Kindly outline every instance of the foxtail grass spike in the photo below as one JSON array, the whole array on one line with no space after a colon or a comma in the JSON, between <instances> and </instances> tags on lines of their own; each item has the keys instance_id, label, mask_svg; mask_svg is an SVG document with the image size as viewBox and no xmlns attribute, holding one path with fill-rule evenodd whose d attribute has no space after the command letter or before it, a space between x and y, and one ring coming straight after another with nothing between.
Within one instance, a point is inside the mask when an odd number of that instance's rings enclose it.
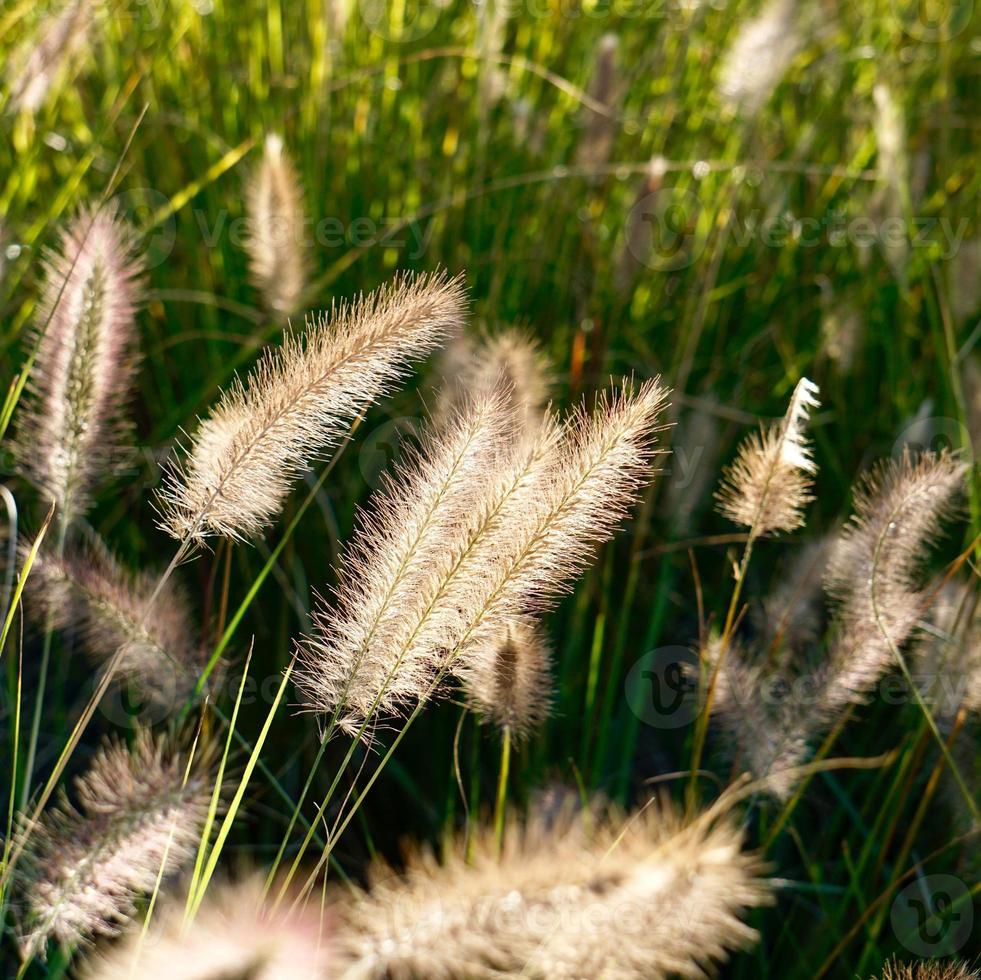
<instances>
[{"instance_id":1,"label":"foxtail grass spike","mask_svg":"<svg viewBox=\"0 0 981 980\"><path fill-rule=\"evenodd\" d=\"M245 381L236 380L194 434L183 462L172 463L160 501L163 528L176 538L201 541L213 535L242 540L258 535L279 513L292 484L323 451L339 442L346 428L367 406L391 392L406 375L409 363L427 356L462 325L467 308L461 279L437 275L398 275L390 284L365 297L334 306L299 335L287 332L280 347L266 352Z\"/></svg>"},{"instance_id":2,"label":"foxtail grass spike","mask_svg":"<svg viewBox=\"0 0 981 980\"><path fill-rule=\"evenodd\" d=\"M182 980L186 978L247 978L251 980L327 980L332 977L331 922L320 920L319 905L291 910L284 906L276 910L262 905L262 879L251 878L239 883L222 883L211 887L191 924L184 924L184 903L168 903L156 913L147 936L137 927L112 948L91 955L80 969L80 980Z\"/></svg>"},{"instance_id":3,"label":"foxtail grass spike","mask_svg":"<svg viewBox=\"0 0 981 980\"><path fill-rule=\"evenodd\" d=\"M404 873L397 876L387 867L376 867L368 890L353 897L335 891L331 909L336 926L337 976L345 978L472 977L617 977L626 980L662 980L677 976L701 978L731 952L755 944L758 934L741 919L747 911L771 901L760 860L742 849L743 834L733 819L699 820L686 825L666 806L648 808L626 820L617 812L536 812L524 822L509 820L500 852L494 834L485 830L476 837L468 860L463 842L452 843L442 863L427 853L411 855Z\"/></svg>"},{"instance_id":4,"label":"foxtail grass spike","mask_svg":"<svg viewBox=\"0 0 981 980\"><path fill-rule=\"evenodd\" d=\"M508 328L486 335L476 342L463 335L447 350L442 367L445 382L441 394L439 416L449 418L470 400L498 395L504 398L514 414L516 438L523 441L533 438L540 426L550 397L552 383L550 366L535 340L520 329Z\"/></svg>"},{"instance_id":5,"label":"foxtail grass spike","mask_svg":"<svg viewBox=\"0 0 981 980\"><path fill-rule=\"evenodd\" d=\"M316 632L301 648L309 709L322 712L340 710L343 726L352 730L367 722L375 705L392 708L427 697L446 673L455 669L516 616L533 615L547 608L590 561L594 546L610 538L641 488L650 478L657 424L667 393L656 380L614 396L600 399L594 414L581 409L561 428L548 418L531 444L514 446L484 467L475 497L473 488L436 506L450 508L454 518L440 522L437 547L421 562L411 592L397 610L390 630L365 637L357 614L319 610ZM416 496L431 497L435 488L424 481L393 482L380 513L403 509L411 513ZM363 577L347 594L346 608L375 607L386 593L388 577L383 573ZM378 666L360 671L365 684L354 701L336 681L337 664L362 663L362 659ZM382 568L401 565L400 552L382 546L376 556ZM430 453L438 460L447 452L438 442Z\"/></svg>"},{"instance_id":6,"label":"foxtail grass spike","mask_svg":"<svg viewBox=\"0 0 981 980\"><path fill-rule=\"evenodd\" d=\"M957 961L940 961L932 960L906 963L891 961L885 965L880 975L872 980L981 980L981 973L970 968L967 964Z\"/></svg>"},{"instance_id":7,"label":"foxtail grass spike","mask_svg":"<svg viewBox=\"0 0 981 980\"><path fill-rule=\"evenodd\" d=\"M741 26L732 44L725 53L720 69L718 88L723 102L735 113L751 118L759 113L781 81L802 44L802 38L797 19L799 15L793 0L769 0L761 12Z\"/></svg>"},{"instance_id":8,"label":"foxtail grass spike","mask_svg":"<svg viewBox=\"0 0 981 980\"><path fill-rule=\"evenodd\" d=\"M551 689L550 651L539 627L528 621L516 618L503 624L495 635L489 637L479 647L471 648L455 667L471 707L496 726L521 738L530 734L546 719L550 707Z\"/></svg>"},{"instance_id":9,"label":"foxtail grass spike","mask_svg":"<svg viewBox=\"0 0 981 980\"><path fill-rule=\"evenodd\" d=\"M408 639L427 604L433 577L450 559L448 550L486 491L486 482L505 456L513 420L499 397L476 400L440 431L424 435L419 450L410 454L375 496L347 552L333 610L321 604L314 613L314 633L301 644L297 682L310 709L326 713L344 708L343 724L352 730L375 709L390 714L422 697L433 679L431 651L410 647Z\"/></svg>"},{"instance_id":10,"label":"foxtail grass spike","mask_svg":"<svg viewBox=\"0 0 981 980\"><path fill-rule=\"evenodd\" d=\"M809 490L811 478L817 470L804 432L812 408L817 407L817 385L803 377L796 386L783 422L751 435L740 445L735 462L724 471L722 483L716 495L721 513L735 523L748 527L752 538L779 531L792 531L804 523L803 508L812 499Z\"/></svg>"},{"instance_id":11,"label":"foxtail grass spike","mask_svg":"<svg viewBox=\"0 0 981 980\"><path fill-rule=\"evenodd\" d=\"M60 523L66 527L87 510L97 483L119 463L120 442L128 426L124 415L136 369L134 314L141 300L142 260L135 256L132 233L113 213L91 211L82 212L62 233L58 250L46 256L43 292L35 322L39 345L29 384L30 396L22 410L18 443L19 465L44 496L57 505Z\"/></svg>"},{"instance_id":12,"label":"foxtail grass spike","mask_svg":"<svg viewBox=\"0 0 981 980\"><path fill-rule=\"evenodd\" d=\"M262 160L247 187L246 201L248 220L247 250L249 255L251 277L267 308L274 314L285 317L297 313L301 306L307 286L309 264L306 246L307 231L300 180L279 136L272 134L266 138Z\"/></svg>"},{"instance_id":13,"label":"foxtail grass spike","mask_svg":"<svg viewBox=\"0 0 981 980\"><path fill-rule=\"evenodd\" d=\"M861 483L856 494L855 514L832 550L824 586L838 605L838 635L833 647L826 696L830 710L861 699L895 661L894 653L908 641L919 619L929 611L930 597L920 584L920 567L947 520L956 514L965 490L966 465L947 452L925 453L916 458L904 450L902 457L875 468Z\"/></svg>"},{"instance_id":14,"label":"foxtail grass spike","mask_svg":"<svg viewBox=\"0 0 981 980\"><path fill-rule=\"evenodd\" d=\"M187 598L172 578L164 582L152 606L149 599L157 586L158 577L148 572L133 573L123 567L100 542L92 542L86 549L74 551L61 558L43 550L35 563L28 588L42 614L38 619L56 628L77 632L93 661L104 667L116 655L115 673L117 683L131 684L158 707L168 711L177 709L192 692L207 655L197 638Z\"/></svg>"},{"instance_id":15,"label":"foxtail grass spike","mask_svg":"<svg viewBox=\"0 0 981 980\"><path fill-rule=\"evenodd\" d=\"M8 63L7 76L10 93L10 105L13 110L35 114L41 109L66 65L85 46L94 19L91 0L68 0L60 9L56 8L42 23L36 36L23 43L11 56Z\"/></svg>"},{"instance_id":16,"label":"foxtail grass spike","mask_svg":"<svg viewBox=\"0 0 981 980\"><path fill-rule=\"evenodd\" d=\"M165 739L140 730L130 748L120 741L108 741L76 784L77 809L66 799L31 829L18 871L24 900L18 939L25 959L44 954L49 939L69 950L95 936L115 934L133 915L138 898L154 889L162 868L173 874L195 856L211 797L210 753L198 748L198 760L188 774L188 756Z\"/></svg>"}]
</instances>

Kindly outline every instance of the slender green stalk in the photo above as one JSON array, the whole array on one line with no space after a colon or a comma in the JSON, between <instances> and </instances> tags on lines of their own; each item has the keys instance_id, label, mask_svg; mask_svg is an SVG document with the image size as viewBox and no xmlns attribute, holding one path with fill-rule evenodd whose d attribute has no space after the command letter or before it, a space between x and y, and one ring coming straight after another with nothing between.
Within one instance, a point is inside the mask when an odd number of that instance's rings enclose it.
<instances>
[{"instance_id":1,"label":"slender green stalk","mask_svg":"<svg viewBox=\"0 0 981 980\"><path fill-rule=\"evenodd\" d=\"M507 797L508 779L510 766L511 746L511 732L509 727L504 727L502 739L500 767L495 806L494 821L495 837L499 853L503 843Z\"/></svg>"}]
</instances>

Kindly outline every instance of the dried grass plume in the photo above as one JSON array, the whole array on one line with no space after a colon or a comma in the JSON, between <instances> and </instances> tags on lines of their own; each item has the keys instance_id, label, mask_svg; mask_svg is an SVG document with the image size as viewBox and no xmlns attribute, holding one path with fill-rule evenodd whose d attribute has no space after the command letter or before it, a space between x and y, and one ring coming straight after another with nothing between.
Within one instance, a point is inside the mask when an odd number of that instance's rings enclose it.
<instances>
[{"instance_id":1,"label":"dried grass plume","mask_svg":"<svg viewBox=\"0 0 981 980\"><path fill-rule=\"evenodd\" d=\"M278 513L292 485L317 455L340 440L348 424L367 406L390 392L405 375L409 362L425 357L461 326L467 307L461 279L439 275L401 275L369 296L335 306L299 335L287 331L282 346L264 354L245 382L235 381L194 433L184 461L173 464L160 497L163 528L176 538L200 540L215 535L238 539L256 536Z\"/></svg>"},{"instance_id":2,"label":"dried grass plume","mask_svg":"<svg viewBox=\"0 0 981 980\"><path fill-rule=\"evenodd\" d=\"M287 911L286 907L276 910L262 906L262 879L252 878L236 884L225 883L211 887L191 925L184 927L184 903L171 903L155 914L149 934L144 938L136 928L111 950L91 956L80 971L81 980L214 980L218 978L247 978L253 980L327 980L336 974L330 972L329 923L325 928L318 913L303 908Z\"/></svg>"},{"instance_id":3,"label":"dried grass plume","mask_svg":"<svg viewBox=\"0 0 981 980\"><path fill-rule=\"evenodd\" d=\"M138 897L153 890L162 868L173 873L195 856L211 797L210 753L198 747L197 760L190 769L188 756L164 738L139 731L131 748L119 741L109 741L95 757L86 773L75 780L78 809L65 799L32 829L19 868L24 905L19 928L19 942L24 959L43 954L49 939L69 950L95 935L113 935L133 914Z\"/></svg>"},{"instance_id":4,"label":"dried grass plume","mask_svg":"<svg viewBox=\"0 0 981 980\"><path fill-rule=\"evenodd\" d=\"M142 262L135 254L132 232L113 213L92 211L81 212L61 234L59 249L45 256L43 294L35 320L35 335L39 344L29 383L30 395L23 407L16 451L22 469L44 496L58 506L60 521L66 526L87 510L95 484L118 462L119 444L127 427L124 415L136 369L134 314L140 302Z\"/></svg>"},{"instance_id":5,"label":"dried grass plume","mask_svg":"<svg viewBox=\"0 0 981 980\"><path fill-rule=\"evenodd\" d=\"M300 309L307 286L309 262L306 247L306 223L300 179L280 137L271 133L266 139L261 163L246 187L246 206L248 225L247 247L251 277L267 308L276 315L290 316Z\"/></svg>"},{"instance_id":6,"label":"dried grass plume","mask_svg":"<svg viewBox=\"0 0 981 980\"><path fill-rule=\"evenodd\" d=\"M817 385L803 377L796 386L783 422L750 436L740 445L735 462L724 471L722 483L716 495L721 513L735 523L748 527L752 538L778 531L792 531L804 523L803 508L812 499L809 492L811 477L817 470L804 432L812 408L817 407Z\"/></svg>"},{"instance_id":7,"label":"dried grass plume","mask_svg":"<svg viewBox=\"0 0 981 980\"><path fill-rule=\"evenodd\" d=\"M487 830L478 835L469 861L462 841L452 842L442 863L428 853L411 855L405 873L396 877L387 867L376 868L369 890L351 898L336 892L331 906L337 925L337 976L346 980L375 978L538 977L560 978L609 977L663 980L669 976L702 977L731 951L753 945L757 933L741 920L746 911L771 900L758 858L742 850L742 832L733 820L699 818L687 826L666 807L650 807L626 819L615 812L536 812L524 823L510 821L499 858L495 837Z\"/></svg>"}]
</instances>

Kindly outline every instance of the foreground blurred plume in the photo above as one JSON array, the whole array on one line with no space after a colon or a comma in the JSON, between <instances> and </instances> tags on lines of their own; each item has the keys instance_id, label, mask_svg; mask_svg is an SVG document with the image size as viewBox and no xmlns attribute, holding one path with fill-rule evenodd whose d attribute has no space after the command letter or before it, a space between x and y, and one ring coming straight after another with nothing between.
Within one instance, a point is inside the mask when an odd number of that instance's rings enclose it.
<instances>
[{"instance_id":1,"label":"foreground blurred plume","mask_svg":"<svg viewBox=\"0 0 981 980\"><path fill-rule=\"evenodd\" d=\"M594 414L580 408L561 428L548 417L530 443L518 444L509 436L514 422L499 400L478 402L447 435L433 435L411 466L388 484L356 539L335 612L322 607L315 616L315 633L301 644L299 682L309 709L325 713L339 712L342 726L355 732L377 712L390 713L432 695L447 672L465 671L463 665L512 619L545 610L588 563L595 545L610 538L640 489L650 478L656 427L667 393L656 380L631 390L599 400ZM459 478L464 464L480 475L476 480Z\"/></svg>"},{"instance_id":2,"label":"foreground blurred plume","mask_svg":"<svg viewBox=\"0 0 981 980\"><path fill-rule=\"evenodd\" d=\"M115 672L118 681L133 684L160 708L174 710L192 691L204 662L205 651L197 641L186 597L171 578L164 582L152 606L149 601L157 584L157 576L145 571L135 574L123 568L101 543L93 543L85 550L61 557L42 551L35 561L28 587L36 599L52 628L77 631L90 656L103 666L119 651Z\"/></svg>"},{"instance_id":3,"label":"foreground blurred plume","mask_svg":"<svg viewBox=\"0 0 981 980\"><path fill-rule=\"evenodd\" d=\"M266 139L262 161L247 187L246 200L249 233L247 243L251 276L267 307L274 314L288 316L298 312L307 286L308 260L306 249L306 228L301 184L297 172L285 150L281 138L271 134Z\"/></svg>"},{"instance_id":4,"label":"foreground blurred plume","mask_svg":"<svg viewBox=\"0 0 981 980\"><path fill-rule=\"evenodd\" d=\"M149 934L144 938L137 929L106 953L93 955L82 967L80 980L213 980L237 978L256 980L324 980L330 977L329 926L323 929L320 915L304 909L276 911L262 906L262 879L249 879L241 883L212 886L192 922L184 926L184 903L172 903L155 914Z\"/></svg>"},{"instance_id":5,"label":"foreground blurred plume","mask_svg":"<svg viewBox=\"0 0 981 980\"><path fill-rule=\"evenodd\" d=\"M457 669L470 705L489 721L520 738L531 733L547 718L551 693L550 652L538 626L525 620L515 619L503 624L497 633L475 648L459 661Z\"/></svg>"},{"instance_id":6,"label":"foreground blurred plume","mask_svg":"<svg viewBox=\"0 0 981 980\"><path fill-rule=\"evenodd\" d=\"M45 102L52 87L62 70L74 55L85 45L93 18L93 13L90 0L68 0L59 11L54 11L48 15L36 34L23 43L9 58L6 75L10 93L10 106L15 111L37 112Z\"/></svg>"},{"instance_id":7,"label":"foreground blurred plume","mask_svg":"<svg viewBox=\"0 0 981 980\"><path fill-rule=\"evenodd\" d=\"M452 843L442 863L428 853L411 856L404 874L397 877L388 868L376 868L369 890L353 897L335 892L332 908L337 925L337 977L362 978L548 977L553 978L609 977L657 980L671 976L702 977L731 951L753 945L758 934L740 919L747 910L770 902L759 859L742 851L743 834L734 820L699 818L687 826L669 809L649 807L627 819L615 812L537 812L523 825L511 820L500 852L490 831L478 835L468 862L463 842Z\"/></svg>"},{"instance_id":8,"label":"foreground blurred plume","mask_svg":"<svg viewBox=\"0 0 981 980\"><path fill-rule=\"evenodd\" d=\"M719 75L719 91L722 98L733 110L749 117L755 116L768 100L781 81L802 43L794 0L770 0L755 18L743 24L731 46L724 56Z\"/></svg>"},{"instance_id":9,"label":"foreground blurred plume","mask_svg":"<svg viewBox=\"0 0 981 980\"><path fill-rule=\"evenodd\" d=\"M752 538L776 531L791 531L804 524L803 507L812 499L809 493L810 478L816 471L804 430L812 408L817 407L817 385L803 377L796 386L784 419L778 424L748 437L741 445L734 463L724 471L722 483L717 494L720 511L733 522L749 527Z\"/></svg>"},{"instance_id":10,"label":"foreground blurred plume","mask_svg":"<svg viewBox=\"0 0 981 980\"><path fill-rule=\"evenodd\" d=\"M172 465L161 497L162 527L176 538L200 540L213 535L244 539L258 534L279 512L292 484L321 452L340 441L348 424L371 403L391 392L406 373L409 362L425 357L461 326L467 307L461 279L437 275L401 275L369 296L335 306L299 335L287 332L281 347L266 352L244 383L237 379L198 427L184 461Z\"/></svg>"},{"instance_id":11,"label":"foreground blurred plume","mask_svg":"<svg viewBox=\"0 0 981 980\"><path fill-rule=\"evenodd\" d=\"M832 650L830 672L825 698L831 710L860 699L896 661L896 653L910 637L918 620L928 611L932 601L931 590L921 588L918 572L944 522L955 514L964 492L966 466L949 453L926 453L914 458L905 449L902 458L882 465L861 481L856 493L855 516L842 533L830 557L825 585L838 605L838 635Z\"/></svg>"},{"instance_id":12,"label":"foreground blurred plume","mask_svg":"<svg viewBox=\"0 0 981 980\"><path fill-rule=\"evenodd\" d=\"M96 483L117 460L120 437L126 427L123 418L136 368L134 314L141 298L141 261L134 256L132 232L112 214L87 210L74 219L62 233L59 251L47 254L42 298L34 324L39 344L29 383L30 396L22 410L17 452L21 467L45 498L56 503L63 528L87 510Z\"/></svg>"},{"instance_id":13,"label":"foreground blurred plume","mask_svg":"<svg viewBox=\"0 0 981 980\"><path fill-rule=\"evenodd\" d=\"M195 855L211 798L210 754L198 748L197 761L189 767L189 757L163 737L154 737L141 729L130 748L118 741L109 741L94 758L87 772L76 780L77 809L66 799L31 829L18 871L24 894L24 909L20 925L20 945L25 959L44 953L48 939L54 939L68 950L95 934L112 934L133 915L138 897L153 890L163 867L172 874Z\"/></svg>"}]
</instances>

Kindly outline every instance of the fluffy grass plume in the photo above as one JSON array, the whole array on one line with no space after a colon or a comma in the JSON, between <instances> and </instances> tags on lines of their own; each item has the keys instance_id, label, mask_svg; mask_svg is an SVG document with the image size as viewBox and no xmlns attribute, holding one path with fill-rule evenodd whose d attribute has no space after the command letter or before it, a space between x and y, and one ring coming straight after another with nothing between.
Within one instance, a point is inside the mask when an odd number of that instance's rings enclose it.
<instances>
[{"instance_id":1,"label":"fluffy grass plume","mask_svg":"<svg viewBox=\"0 0 981 980\"><path fill-rule=\"evenodd\" d=\"M463 335L449 347L443 364L444 386L441 393L440 414L445 419L474 399L502 394L514 413L516 434L521 440L533 438L540 425L550 398L551 384L550 366L535 340L521 329L507 328L486 335L476 342Z\"/></svg>"},{"instance_id":2,"label":"fluffy grass plume","mask_svg":"<svg viewBox=\"0 0 981 980\"><path fill-rule=\"evenodd\" d=\"M358 568L358 578L342 592L343 602L337 613L323 608L317 613L315 634L303 644L301 681L310 709L321 712L341 711L342 724L350 730L365 723L377 707L384 711L428 697L444 674L497 634L512 618L545 610L589 562L595 545L610 538L640 489L650 478L656 427L667 392L656 380L599 401L593 414L581 408L560 428L548 418L531 444L495 446L486 463L481 461L479 482L454 494L440 492L440 483L428 479L429 464L425 456L410 477L390 483L371 527L387 527L395 546L379 538L377 548L357 544L357 553L372 557ZM392 572L417 556L415 576L403 602L392 606L388 630L366 633L360 609L380 607L391 591ZM425 552L419 553L414 534L404 534L388 515L430 513L415 500L433 501L433 520ZM438 435L427 453L435 460L454 457ZM401 550L407 541L413 545L408 555Z\"/></svg>"},{"instance_id":3,"label":"fluffy grass plume","mask_svg":"<svg viewBox=\"0 0 981 980\"><path fill-rule=\"evenodd\" d=\"M157 577L146 571L134 573L124 568L102 544L95 541L86 548L61 557L42 551L34 563L28 589L46 620L54 628L76 631L93 660L104 667L119 650L116 681L132 684L161 708L174 709L192 692L206 655L197 637L187 598L171 577L165 582L152 606L149 601L157 584Z\"/></svg>"},{"instance_id":4,"label":"fluffy grass plume","mask_svg":"<svg viewBox=\"0 0 981 980\"><path fill-rule=\"evenodd\" d=\"M740 28L731 46L725 53L721 65L718 84L720 96L732 111L751 118L761 110L783 78L801 45L802 40L797 22L794 0L770 0L757 16L745 22Z\"/></svg>"},{"instance_id":5,"label":"fluffy grass plume","mask_svg":"<svg viewBox=\"0 0 981 980\"><path fill-rule=\"evenodd\" d=\"M716 672L712 703L712 716L721 728L726 740L725 750L739 771L746 771L766 783L767 790L779 799L786 799L796 784L797 777L793 771L807 755L809 738L816 720L812 707L795 704L792 698L778 696L794 678L777 669L749 658L743 646L735 640L728 641L723 657L721 644L717 638L708 643L701 654L706 674Z\"/></svg>"},{"instance_id":6,"label":"fluffy grass plume","mask_svg":"<svg viewBox=\"0 0 981 980\"><path fill-rule=\"evenodd\" d=\"M670 809L649 807L626 820L617 813L536 811L524 824L510 821L499 855L496 839L488 830L476 836L468 861L464 842L454 841L442 863L427 853L410 855L405 872L397 877L387 868L376 868L368 890L353 897L335 892L332 909L336 927L337 977L370 978L542 977L557 978L602 977L649 980L672 976L701 977L731 951L753 945L758 935L741 918L746 911L769 902L769 890L758 859L742 850L743 833L733 820L700 818L686 826Z\"/></svg>"},{"instance_id":7,"label":"fluffy grass plume","mask_svg":"<svg viewBox=\"0 0 981 980\"><path fill-rule=\"evenodd\" d=\"M61 233L59 247L45 257L42 297L34 322L39 345L29 384L30 395L22 409L17 451L21 468L42 494L56 504L64 527L86 511L96 484L117 461L120 439L125 430L124 415L136 369L134 315L141 299L142 261L135 255L131 231L111 212L82 211Z\"/></svg>"},{"instance_id":8,"label":"fluffy grass plume","mask_svg":"<svg viewBox=\"0 0 981 980\"><path fill-rule=\"evenodd\" d=\"M981 714L981 599L975 580L948 582L941 590L930 611L929 621L913 650L916 677L923 695L939 725L948 731L954 726L959 711L963 709L976 715Z\"/></svg>"},{"instance_id":9,"label":"fluffy grass plume","mask_svg":"<svg viewBox=\"0 0 981 980\"><path fill-rule=\"evenodd\" d=\"M69 0L48 13L35 36L24 42L10 57L6 71L10 95L10 105L13 110L34 114L43 106L53 86L70 60L86 43L93 19L92 0Z\"/></svg>"},{"instance_id":10,"label":"fluffy grass plume","mask_svg":"<svg viewBox=\"0 0 981 980\"><path fill-rule=\"evenodd\" d=\"M876 467L857 487L854 516L831 552L825 580L826 590L837 601L839 634L832 651L831 673L825 694L831 710L861 698L894 661L894 651L906 644L916 624L929 608L930 597L920 584L920 569L945 520L953 516L964 493L966 465L947 452L927 453L915 457L905 450L901 458Z\"/></svg>"},{"instance_id":11,"label":"fluffy grass plume","mask_svg":"<svg viewBox=\"0 0 981 980\"><path fill-rule=\"evenodd\" d=\"M341 721L352 731L377 708L387 714L419 698L432 679L430 651L407 648L421 607L425 608L434 568L449 560L446 551L484 495L485 481L505 456L513 420L500 397L478 399L448 424L424 434L417 451L413 450L374 496L346 552L343 572L332 609L320 602L314 613L314 632L301 646L301 665L295 677L309 707L326 713L344 706L349 717ZM401 658L393 658L393 651L401 651Z\"/></svg>"},{"instance_id":12,"label":"fluffy grass plume","mask_svg":"<svg viewBox=\"0 0 981 980\"><path fill-rule=\"evenodd\" d=\"M873 980L979 980L981 973L971 969L964 963L956 961L921 961L906 963L891 961L885 965L879 978L873 978Z\"/></svg>"},{"instance_id":13,"label":"fluffy grass plume","mask_svg":"<svg viewBox=\"0 0 981 980\"><path fill-rule=\"evenodd\" d=\"M523 619L513 619L503 624L497 632L478 647L471 649L455 666L471 707L496 726L521 738L535 730L548 716L551 694L550 650L539 626Z\"/></svg>"},{"instance_id":14,"label":"fluffy grass plume","mask_svg":"<svg viewBox=\"0 0 981 980\"><path fill-rule=\"evenodd\" d=\"M330 971L329 926L322 928L320 915L303 908L287 912L285 908L278 911L262 906L262 880L253 878L236 884L224 883L211 887L192 923L184 926L184 903L171 903L155 914L150 932L145 938L137 928L112 948L92 956L81 966L80 980L217 980L221 978L246 978L252 980L325 980L336 975Z\"/></svg>"},{"instance_id":15,"label":"fluffy grass plume","mask_svg":"<svg viewBox=\"0 0 981 980\"><path fill-rule=\"evenodd\" d=\"M190 766L188 756L167 739L139 730L131 747L113 739L105 744L76 783L77 809L65 798L32 829L19 868L23 893L23 908L18 937L24 959L43 954L50 939L69 949L98 934L114 934L133 914L138 897L153 890L162 866L173 873L195 856L207 812L212 788L209 754L198 749L197 761Z\"/></svg>"},{"instance_id":16,"label":"fluffy grass plume","mask_svg":"<svg viewBox=\"0 0 981 980\"><path fill-rule=\"evenodd\" d=\"M725 470L717 498L721 513L735 523L748 527L753 538L778 531L791 531L804 524L803 507L812 499L809 493L810 479L816 469L804 432L811 409L817 406L817 385L803 377L796 386L783 422L751 435L741 444L735 462Z\"/></svg>"},{"instance_id":17,"label":"fluffy grass plume","mask_svg":"<svg viewBox=\"0 0 981 980\"><path fill-rule=\"evenodd\" d=\"M280 316L290 316L300 309L307 285L308 259L305 247L306 231L302 189L298 175L278 135L271 134L266 138L262 160L247 186L246 203L248 222L247 248L252 280L269 311Z\"/></svg>"},{"instance_id":18,"label":"fluffy grass plume","mask_svg":"<svg viewBox=\"0 0 981 980\"><path fill-rule=\"evenodd\" d=\"M410 362L427 356L463 324L467 305L461 279L435 275L398 275L390 284L352 302L337 304L298 335L287 332L281 347L266 352L244 383L237 379L193 435L185 461L172 464L160 500L163 528L176 538L201 540L214 535L244 539L259 534L277 515L293 483L317 455L340 439L347 425L368 405L390 392L404 376Z\"/></svg>"}]
</instances>

